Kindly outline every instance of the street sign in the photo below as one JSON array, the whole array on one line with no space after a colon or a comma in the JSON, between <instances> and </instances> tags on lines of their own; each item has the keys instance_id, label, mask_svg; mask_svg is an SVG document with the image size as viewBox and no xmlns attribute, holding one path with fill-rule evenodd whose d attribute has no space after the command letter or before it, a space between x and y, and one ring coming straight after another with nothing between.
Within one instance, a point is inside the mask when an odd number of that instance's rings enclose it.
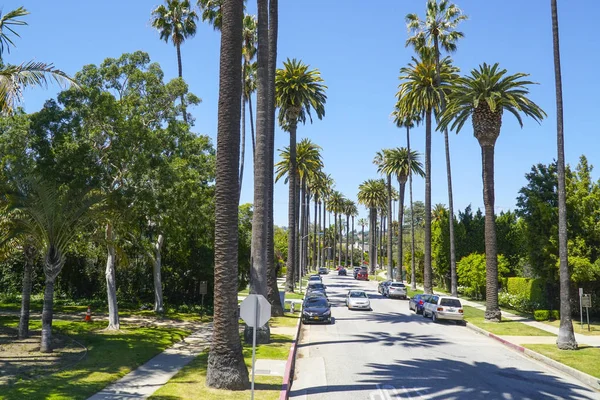
<instances>
[{"instance_id":1,"label":"street sign","mask_svg":"<svg viewBox=\"0 0 600 400\"><path fill-rule=\"evenodd\" d=\"M240 305L240 316L248 326L254 328L263 326L268 322L271 316L271 306L267 299L264 296L255 294L251 294L244 299Z\"/></svg>"},{"instance_id":2,"label":"street sign","mask_svg":"<svg viewBox=\"0 0 600 400\"><path fill-rule=\"evenodd\" d=\"M582 307L590 308L592 307L591 300L591 295L589 294L583 294L582 297L581 301Z\"/></svg>"},{"instance_id":3,"label":"street sign","mask_svg":"<svg viewBox=\"0 0 600 400\"><path fill-rule=\"evenodd\" d=\"M583 294L583 288L579 288L579 296L581 297Z\"/></svg>"},{"instance_id":4,"label":"street sign","mask_svg":"<svg viewBox=\"0 0 600 400\"><path fill-rule=\"evenodd\" d=\"M206 281L200 281L200 283L199 294L204 295L206 295L208 292L208 282Z\"/></svg>"}]
</instances>

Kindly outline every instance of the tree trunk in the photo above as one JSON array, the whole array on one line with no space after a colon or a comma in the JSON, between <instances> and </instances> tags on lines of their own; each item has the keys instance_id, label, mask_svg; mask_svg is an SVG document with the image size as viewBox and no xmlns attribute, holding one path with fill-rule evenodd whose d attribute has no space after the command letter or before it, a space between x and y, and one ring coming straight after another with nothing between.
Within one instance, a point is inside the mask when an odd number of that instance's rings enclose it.
<instances>
[{"instance_id":1,"label":"tree trunk","mask_svg":"<svg viewBox=\"0 0 600 400\"><path fill-rule=\"evenodd\" d=\"M295 234L296 240L294 260L296 267L295 273L298 280L298 284L300 284L300 263L301 237L299 233L302 229L300 222L301 192L300 179L297 175L296 184L296 198L295 202L296 208L295 212L296 224L296 230Z\"/></svg>"},{"instance_id":2,"label":"tree trunk","mask_svg":"<svg viewBox=\"0 0 600 400\"><path fill-rule=\"evenodd\" d=\"M398 252L399 263L398 264L398 273L400 278L395 280L402 282L403 280L402 270L403 264L403 218L404 202L406 181L400 182L399 191L399 206L398 213L399 229ZM403 178L406 179L406 177Z\"/></svg>"},{"instance_id":3,"label":"tree trunk","mask_svg":"<svg viewBox=\"0 0 600 400\"><path fill-rule=\"evenodd\" d=\"M304 273L306 250L305 245L306 225L305 227L306 217L306 177L301 178L300 206L300 223L299 236L300 250L299 277L298 275L299 282Z\"/></svg>"},{"instance_id":4,"label":"tree trunk","mask_svg":"<svg viewBox=\"0 0 600 400\"><path fill-rule=\"evenodd\" d=\"M452 179L451 168L449 144L448 130L444 129L445 150L446 160L449 207L449 228L450 260L451 282L451 296L458 297L457 288L456 259L455 248L454 222L453 199Z\"/></svg>"},{"instance_id":5,"label":"tree trunk","mask_svg":"<svg viewBox=\"0 0 600 400\"><path fill-rule=\"evenodd\" d=\"M431 140L432 118L432 111L428 110L426 113L426 129L425 162L425 201L424 232L424 271L423 275L424 281L424 294L433 294L431 255Z\"/></svg>"},{"instance_id":6,"label":"tree trunk","mask_svg":"<svg viewBox=\"0 0 600 400\"><path fill-rule=\"evenodd\" d=\"M370 208L370 218L369 241L369 252L370 272L372 275L375 274L375 267L377 263L377 245L376 241L377 235L377 208Z\"/></svg>"},{"instance_id":7,"label":"tree trunk","mask_svg":"<svg viewBox=\"0 0 600 400\"><path fill-rule=\"evenodd\" d=\"M215 203L214 313L213 322L213 332L206 376L206 385L210 387L231 390L243 390L249 387L248 371L244 361L239 333L237 292L238 286L238 205L235 200L239 185L238 178L240 138L240 125L241 71L240 56L242 52L242 35L243 1L224 0L222 4L222 17L220 63L216 168ZM268 32L267 0L258 0L258 28L259 40L265 38Z\"/></svg>"},{"instance_id":8,"label":"tree trunk","mask_svg":"<svg viewBox=\"0 0 600 400\"><path fill-rule=\"evenodd\" d=\"M380 255L380 260L379 265L382 267L385 263L384 241L385 231L385 217L382 209L381 212L380 221L379 236L379 240L378 245L379 243L378 251ZM388 279L391 279L391 273L388 277Z\"/></svg>"},{"instance_id":9,"label":"tree trunk","mask_svg":"<svg viewBox=\"0 0 600 400\"><path fill-rule=\"evenodd\" d=\"M410 223L411 229L411 289L416 291L415 257L415 249L414 226L413 198L412 173L412 169L409 169L409 196L411 215L411 219ZM410 129L411 128L407 127L407 148L409 156L409 165L412 165L411 155L410 140Z\"/></svg>"},{"instance_id":10,"label":"tree trunk","mask_svg":"<svg viewBox=\"0 0 600 400\"><path fill-rule=\"evenodd\" d=\"M317 261L317 265L316 263L317 271L322 265L322 255L321 250L322 246L321 242L324 237L324 232L322 235L321 233L324 227L320 226L318 228L317 243L316 251ZM318 203L318 224L320 225L322 220L322 203L321 199Z\"/></svg>"},{"instance_id":11,"label":"tree trunk","mask_svg":"<svg viewBox=\"0 0 600 400\"><path fill-rule=\"evenodd\" d=\"M29 337L30 302L32 285L32 273L35 260L34 258L35 248L27 243L24 243L24 253L25 259L22 286L22 299L18 332L18 338L23 339Z\"/></svg>"},{"instance_id":12,"label":"tree trunk","mask_svg":"<svg viewBox=\"0 0 600 400\"><path fill-rule=\"evenodd\" d=\"M494 144L490 145L482 145L483 187L483 192L485 212L485 240L486 262L486 306L485 317L486 321L496 322L500 322L501 318L501 313L498 303L498 282L497 249L494 208L495 197L494 194Z\"/></svg>"},{"instance_id":13,"label":"tree trunk","mask_svg":"<svg viewBox=\"0 0 600 400\"><path fill-rule=\"evenodd\" d=\"M297 168L296 155L296 124L293 120L290 124L290 143L289 147L290 151L290 167L288 172L289 176L288 182L289 188L288 221L288 254L286 278L286 291L290 292L294 292L295 271L296 265L295 261L297 237L296 236L297 229L296 222L296 185L296 172Z\"/></svg>"},{"instance_id":14,"label":"tree trunk","mask_svg":"<svg viewBox=\"0 0 600 400\"><path fill-rule=\"evenodd\" d=\"M114 245L114 234L112 225L109 221L106 226L105 236L107 243L107 261L105 274L107 286L107 298L109 313L108 325L107 330L119 330L120 328L116 290L116 253Z\"/></svg>"},{"instance_id":15,"label":"tree trunk","mask_svg":"<svg viewBox=\"0 0 600 400\"><path fill-rule=\"evenodd\" d=\"M348 266L349 252L349 239L350 223L349 225L350 220L349 215L346 215L346 249L345 256L344 265Z\"/></svg>"},{"instance_id":16,"label":"tree trunk","mask_svg":"<svg viewBox=\"0 0 600 400\"><path fill-rule=\"evenodd\" d=\"M351 241L350 260L350 266L352 267L354 266L353 261L353 256L354 238L354 226L355 218L353 214L352 219L352 228L351 233L352 237Z\"/></svg>"},{"instance_id":17,"label":"tree trunk","mask_svg":"<svg viewBox=\"0 0 600 400\"><path fill-rule=\"evenodd\" d=\"M238 202L239 205L240 200L243 182L244 169L245 159L245 151L246 129L246 117L245 113L246 107L246 99L244 94L242 95L241 114L241 133L242 131L241 148L239 181ZM242 73L243 76L242 81L244 86L244 75L246 67L246 62L244 61Z\"/></svg>"},{"instance_id":18,"label":"tree trunk","mask_svg":"<svg viewBox=\"0 0 600 400\"><path fill-rule=\"evenodd\" d=\"M253 114L252 99L252 95L250 94L248 98L249 115L250 121L251 136L253 155L253 163L255 160L255 155L256 149L255 136L254 121Z\"/></svg>"},{"instance_id":19,"label":"tree trunk","mask_svg":"<svg viewBox=\"0 0 600 400\"><path fill-rule=\"evenodd\" d=\"M178 65L178 74L179 78L182 78L182 65L181 56L180 43L176 44L177 57ZM181 95L181 99L183 118L186 123L188 122L187 114L184 95Z\"/></svg>"},{"instance_id":20,"label":"tree trunk","mask_svg":"<svg viewBox=\"0 0 600 400\"><path fill-rule=\"evenodd\" d=\"M338 212L334 211L334 239L333 256L333 260L334 264L336 260L337 242L337 237L338 233L337 226L338 226L337 221L338 221L337 217L337 213Z\"/></svg>"},{"instance_id":21,"label":"tree trunk","mask_svg":"<svg viewBox=\"0 0 600 400\"><path fill-rule=\"evenodd\" d=\"M42 328L41 337L40 352L44 353L48 353L52 352L52 331L53 309L53 301L55 278L51 278L47 277L45 284L42 317Z\"/></svg>"},{"instance_id":22,"label":"tree trunk","mask_svg":"<svg viewBox=\"0 0 600 400\"><path fill-rule=\"evenodd\" d=\"M557 341L557 348L564 350L572 350L578 347L574 334L571 316L570 301L571 297L570 290L570 277L568 264L567 237L567 219L565 173L563 115L562 82L560 59L559 33L557 4L557 0L551 0L553 43L557 114L557 150L558 154L557 163L558 187L559 245L560 293L560 326Z\"/></svg>"},{"instance_id":23,"label":"tree trunk","mask_svg":"<svg viewBox=\"0 0 600 400\"><path fill-rule=\"evenodd\" d=\"M391 176L389 173L387 176L387 199L388 203L387 218L388 223L387 236L387 267L388 279L392 279L393 273L393 235L392 224L393 220L392 199L392 191ZM399 265L401 264L401 260L398 260ZM398 278L395 279L398 280Z\"/></svg>"},{"instance_id":24,"label":"tree trunk","mask_svg":"<svg viewBox=\"0 0 600 400\"><path fill-rule=\"evenodd\" d=\"M155 302L154 311L161 314L164 313L163 296L162 286L161 271L161 249L164 242L164 236L160 233L156 242L154 246L154 259L153 268L154 286Z\"/></svg>"},{"instance_id":25,"label":"tree trunk","mask_svg":"<svg viewBox=\"0 0 600 400\"><path fill-rule=\"evenodd\" d=\"M364 246L365 242L364 231L364 225L362 225L362 233L361 237L362 241L361 258L361 266L364 265Z\"/></svg>"},{"instance_id":26,"label":"tree trunk","mask_svg":"<svg viewBox=\"0 0 600 400\"><path fill-rule=\"evenodd\" d=\"M314 215L313 238L313 252L312 267L316 269L318 264L318 254L319 242L318 229L317 227L319 218L318 211L319 207L319 203L317 196L315 196L314 203Z\"/></svg>"}]
</instances>

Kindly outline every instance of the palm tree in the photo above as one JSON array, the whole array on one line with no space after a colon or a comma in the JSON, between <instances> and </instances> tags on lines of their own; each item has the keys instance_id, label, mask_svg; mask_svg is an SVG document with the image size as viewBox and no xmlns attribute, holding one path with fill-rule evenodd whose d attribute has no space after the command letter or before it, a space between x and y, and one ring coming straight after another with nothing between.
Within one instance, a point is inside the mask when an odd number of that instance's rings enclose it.
<instances>
[{"instance_id":1,"label":"palm tree","mask_svg":"<svg viewBox=\"0 0 600 400\"><path fill-rule=\"evenodd\" d=\"M70 84L77 87L77 84L66 74L58 69L54 68L53 64L33 61L26 62L19 65L2 64L4 50L10 53L10 48L15 45L8 33L9 32L18 37L20 36L12 27L26 25L28 23L18 18L30 14L25 8L20 7L5 14L0 17L0 113L7 115L12 114L17 105L22 99L23 88L34 86L47 87L50 81L54 81L60 85Z\"/></svg>"},{"instance_id":2,"label":"palm tree","mask_svg":"<svg viewBox=\"0 0 600 400\"><path fill-rule=\"evenodd\" d=\"M403 82L401 83L397 94L399 111L403 115L421 115L425 117L426 130L425 145L425 200L424 253L424 292L428 294L432 293L431 244L431 140L432 112L439 112L448 82L452 82L455 77L455 68L451 66L449 57L442 60L440 67L440 84L436 86L436 66L432 49L424 47L420 49L419 59L413 57L411 63L400 70L401 74L400 78Z\"/></svg>"},{"instance_id":3,"label":"palm tree","mask_svg":"<svg viewBox=\"0 0 600 400\"><path fill-rule=\"evenodd\" d=\"M220 31L222 24L222 12L223 0L198 0L197 4L201 12L201 17L203 22L207 22L213 26L214 31Z\"/></svg>"},{"instance_id":4,"label":"palm tree","mask_svg":"<svg viewBox=\"0 0 600 400\"><path fill-rule=\"evenodd\" d=\"M419 160L420 156L416 151L409 152L407 148L394 148L387 151L386 161L383 167L383 171L388 174L396 176L399 184L399 207L398 214L399 228L398 257L399 261L397 275L397 280L402 281L403 239L403 218L405 189L406 183L412 172L418 176L424 176L423 165Z\"/></svg>"},{"instance_id":5,"label":"palm tree","mask_svg":"<svg viewBox=\"0 0 600 400\"><path fill-rule=\"evenodd\" d=\"M216 170L215 201L215 228L214 305L213 332L206 376L206 384L210 387L232 390L246 389L249 385L248 371L244 361L239 333L237 292L238 282L238 209L237 194L239 187L238 177L239 169L240 127L242 84L241 68L243 3L231 0L223 0L222 10L224 23L222 27L220 61L219 102Z\"/></svg>"},{"instance_id":6,"label":"palm tree","mask_svg":"<svg viewBox=\"0 0 600 400\"><path fill-rule=\"evenodd\" d=\"M345 263L347 266L349 257L348 256L349 247L350 227L350 217L352 217L358 213L358 210L354 201L346 199L344 203L343 211L346 218L346 246ZM350 252L351 255L351 249Z\"/></svg>"},{"instance_id":7,"label":"palm tree","mask_svg":"<svg viewBox=\"0 0 600 400\"><path fill-rule=\"evenodd\" d=\"M457 6L445 0L441 0L438 4L437 0L428 0L427 5L426 18L423 22L416 14L409 14L406 18L408 27L413 34L407 41L407 46L411 45L418 51L423 45L433 47L435 55L436 71L436 78L435 82L438 87L441 81L440 66L440 45L448 53L456 52L456 42L465 35L455 29L461 21L468 19ZM448 132L445 128L443 132L444 136L449 204L449 212L452 217L449 220L450 254L451 284L451 294L457 297L457 284L453 208L452 181ZM444 103L441 110L445 108Z\"/></svg>"},{"instance_id":8,"label":"palm tree","mask_svg":"<svg viewBox=\"0 0 600 400\"><path fill-rule=\"evenodd\" d=\"M503 112L506 110L515 116L522 128L523 123L520 112L540 123L546 114L540 107L527 98L528 88L533 82L521 79L529 75L522 73L507 75L506 69L500 69L498 63L491 66L485 63L472 71L470 76L458 78L451 88L448 98L448 105L441 119L439 129L445 129L450 125L451 129L459 132L469 117L471 117L475 137L481 146L482 156L483 193L485 210L486 287L486 306L485 319L491 321L500 321L501 313L498 304L498 284L497 249L494 210L494 147L500 132Z\"/></svg>"},{"instance_id":9,"label":"palm tree","mask_svg":"<svg viewBox=\"0 0 600 400\"><path fill-rule=\"evenodd\" d=\"M354 266L353 259L353 252L355 241L354 232L355 234L355 217L359 216L358 212L358 208L357 208L355 203L353 202L352 201L353 204L350 215L352 219L351 238L351 244L352 242L350 253L350 266L352 267Z\"/></svg>"},{"instance_id":10,"label":"palm tree","mask_svg":"<svg viewBox=\"0 0 600 400\"><path fill-rule=\"evenodd\" d=\"M368 226L368 222L366 219L362 218L357 221L359 226L361 227L362 248L361 251L361 267L364 263L364 230L365 226Z\"/></svg>"},{"instance_id":11,"label":"palm tree","mask_svg":"<svg viewBox=\"0 0 600 400\"><path fill-rule=\"evenodd\" d=\"M383 149L382 151L378 151L373 161L374 164L378 166L378 172L385 174L387 181L386 180L387 196L387 207L388 219L391 223L393 217L392 216L392 195L391 174L386 172L384 173L384 166L386 165L387 159L387 149ZM392 252L393 236L390 229L390 234L387 235L387 257L388 261L387 266L387 273L388 279L391 279L393 275L393 256Z\"/></svg>"},{"instance_id":12,"label":"palm tree","mask_svg":"<svg viewBox=\"0 0 600 400\"><path fill-rule=\"evenodd\" d=\"M159 31L160 38L167 43L170 41L175 45L177 53L178 71L178 77L182 79L181 44L188 38L193 37L196 33L197 28L196 23L198 16L191 6L189 0L166 0L166 5L160 5L152 11L152 26ZM185 109L184 95L181 95L181 103L183 107L183 117L185 122L187 122L187 113Z\"/></svg>"},{"instance_id":13,"label":"palm tree","mask_svg":"<svg viewBox=\"0 0 600 400\"><path fill-rule=\"evenodd\" d=\"M574 334L571 316L570 297L570 277L568 264L567 237L567 221L564 146L563 115L562 86L558 22L557 1L551 0L554 64L556 92L557 116L557 164L558 186L559 246L560 292L560 326L557 341L557 348L564 350L572 350L578 347Z\"/></svg>"},{"instance_id":14,"label":"palm tree","mask_svg":"<svg viewBox=\"0 0 600 400\"><path fill-rule=\"evenodd\" d=\"M387 200L386 185L382 179L377 180L371 179L363 182L359 187L358 198L358 202L369 209L369 262L372 275L375 271L375 266L377 262L376 239L377 213L377 209L385 206Z\"/></svg>"},{"instance_id":15,"label":"palm tree","mask_svg":"<svg viewBox=\"0 0 600 400\"><path fill-rule=\"evenodd\" d=\"M334 235L333 258L334 263L336 259L337 244L338 232L339 234L338 225L338 214L342 214L345 200L344 196L338 191L333 191L329 197L328 207L330 211L334 213ZM340 247L340 251L338 254L342 253ZM340 242L342 239L340 236Z\"/></svg>"},{"instance_id":16,"label":"palm tree","mask_svg":"<svg viewBox=\"0 0 600 400\"><path fill-rule=\"evenodd\" d=\"M325 114L324 106L326 101L325 86L318 70L309 70L309 66L300 61L288 59L284 64L284 68L276 70L275 83L275 91L276 105L280 108L279 117L279 124L290 133L290 171L296 171L296 133L298 122L306 123L307 116L312 123L311 109L320 120ZM288 254L296 254L296 236L297 178L295 173L290 173L289 178L289 237ZM295 266L295 257L288 257L286 290L293 291L293 272Z\"/></svg>"},{"instance_id":17,"label":"palm tree","mask_svg":"<svg viewBox=\"0 0 600 400\"><path fill-rule=\"evenodd\" d=\"M58 190L48 184L33 179L26 182L21 182L17 191L5 195L7 205L15 226L13 236L21 236L25 238L43 255L44 263L45 285L42 316L42 330L40 352L52 352L52 328L54 287L56 279L62 269L66 260L66 252L72 241L79 233L81 229L92 221L92 211L97 204L101 202L102 198L96 194L87 192L81 193L68 193L60 195Z\"/></svg>"}]
</instances>

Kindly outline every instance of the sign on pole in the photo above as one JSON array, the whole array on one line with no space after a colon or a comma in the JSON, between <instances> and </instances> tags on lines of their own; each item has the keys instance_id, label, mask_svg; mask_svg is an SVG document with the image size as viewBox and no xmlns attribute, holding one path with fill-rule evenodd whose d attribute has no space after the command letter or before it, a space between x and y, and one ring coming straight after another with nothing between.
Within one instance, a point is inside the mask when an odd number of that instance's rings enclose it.
<instances>
[{"instance_id":1,"label":"sign on pole","mask_svg":"<svg viewBox=\"0 0 600 400\"><path fill-rule=\"evenodd\" d=\"M266 324L269 320L271 316L271 306L267 299L264 296L255 294L251 294L244 299L240 305L240 316L248 326L253 328L253 340L252 363L251 399L254 399L255 364L256 344L256 330Z\"/></svg>"},{"instance_id":2,"label":"sign on pole","mask_svg":"<svg viewBox=\"0 0 600 400\"><path fill-rule=\"evenodd\" d=\"M580 309L580 319L581 329L583 329L583 308L582 304L583 288L579 288Z\"/></svg>"},{"instance_id":3,"label":"sign on pole","mask_svg":"<svg viewBox=\"0 0 600 400\"><path fill-rule=\"evenodd\" d=\"M591 299L591 295L589 294L584 294L581 298L581 305L586 308L586 312L588 327L588 331L590 331L589 313L589 309L592 305Z\"/></svg>"},{"instance_id":4,"label":"sign on pole","mask_svg":"<svg viewBox=\"0 0 600 400\"><path fill-rule=\"evenodd\" d=\"M208 282L206 281L200 281L199 290L199 292L201 296L201 318L203 315L204 308L203 305L204 301L204 297L208 292Z\"/></svg>"}]
</instances>

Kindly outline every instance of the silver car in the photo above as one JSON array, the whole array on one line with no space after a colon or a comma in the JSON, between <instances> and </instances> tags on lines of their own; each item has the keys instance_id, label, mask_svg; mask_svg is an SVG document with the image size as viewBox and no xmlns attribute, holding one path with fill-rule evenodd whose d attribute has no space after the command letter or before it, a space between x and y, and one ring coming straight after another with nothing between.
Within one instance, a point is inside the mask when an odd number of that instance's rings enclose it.
<instances>
[{"instance_id":1,"label":"silver car","mask_svg":"<svg viewBox=\"0 0 600 400\"><path fill-rule=\"evenodd\" d=\"M450 320L454 320L462 324L464 319L464 315L462 305L459 299L455 297L438 295L432 295L425 303L423 309L423 317L431 317L433 322L444 319Z\"/></svg>"},{"instance_id":2,"label":"silver car","mask_svg":"<svg viewBox=\"0 0 600 400\"><path fill-rule=\"evenodd\" d=\"M371 310L370 301L367 294L364 290L350 290L347 295L346 300L346 304L349 309L360 309Z\"/></svg>"},{"instance_id":3,"label":"silver car","mask_svg":"<svg viewBox=\"0 0 600 400\"><path fill-rule=\"evenodd\" d=\"M404 299L408 298L407 297L407 289L404 283L398 282L392 282L387 286L385 294L387 294L387 296L391 298L398 297Z\"/></svg>"}]
</instances>

